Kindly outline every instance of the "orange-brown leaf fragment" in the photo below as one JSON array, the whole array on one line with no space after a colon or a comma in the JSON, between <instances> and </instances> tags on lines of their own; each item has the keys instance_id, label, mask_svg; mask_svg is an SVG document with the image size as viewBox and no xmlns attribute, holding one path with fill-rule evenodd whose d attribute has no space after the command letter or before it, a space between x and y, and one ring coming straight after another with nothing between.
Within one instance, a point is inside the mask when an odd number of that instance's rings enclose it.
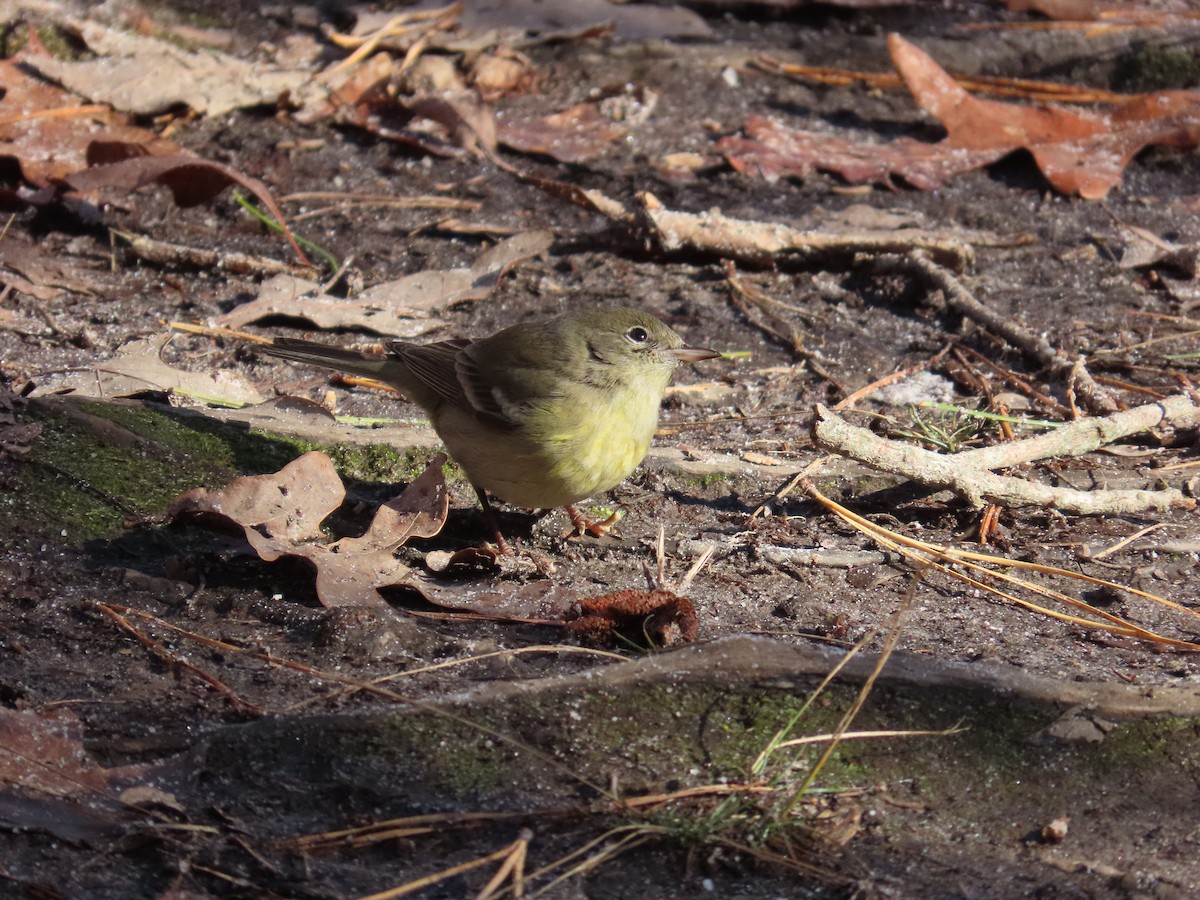
<instances>
[{"instance_id":1,"label":"orange-brown leaf fragment","mask_svg":"<svg viewBox=\"0 0 1200 900\"><path fill-rule=\"evenodd\" d=\"M10 156L19 163L23 177L32 185L43 187L87 166L86 152L89 145L98 138L142 143L155 147L157 152L179 152L177 145L159 138L153 132L131 125L129 118L106 107L82 104L77 96L31 75L22 66L20 57L0 61L0 84L5 89L0 104L0 156Z\"/></svg>"},{"instance_id":2,"label":"orange-brown leaf fragment","mask_svg":"<svg viewBox=\"0 0 1200 900\"><path fill-rule=\"evenodd\" d=\"M942 123L949 135L942 143L971 152L1028 150L1051 185L1061 192L1099 200L1120 182L1123 170L1137 153L1151 144L1193 148L1200 143L1200 91L1170 91L1147 94L1108 113L1085 114L1049 104L1029 106L978 99L968 93L930 57L894 33L887 40L894 64L919 105Z\"/></svg>"},{"instance_id":3,"label":"orange-brown leaf fragment","mask_svg":"<svg viewBox=\"0 0 1200 900\"><path fill-rule=\"evenodd\" d=\"M499 122L499 141L509 148L522 153L548 156L561 162L576 163L587 161L611 152L611 146L649 118L657 103L657 95L645 87L625 86L604 90L597 99L580 103L554 114L527 118L507 117Z\"/></svg>"},{"instance_id":4,"label":"orange-brown leaf fragment","mask_svg":"<svg viewBox=\"0 0 1200 900\"><path fill-rule=\"evenodd\" d=\"M111 839L123 831L129 814L123 803L129 788L137 792L132 797L144 796L152 779L161 785L178 777L178 761L104 768L86 750L83 740L83 726L76 714L64 708L44 712L0 708L0 828L44 831L65 840L86 842Z\"/></svg>"},{"instance_id":5,"label":"orange-brown leaf fragment","mask_svg":"<svg viewBox=\"0 0 1200 900\"><path fill-rule=\"evenodd\" d=\"M834 135L792 129L762 117L747 117L743 137L725 137L716 145L735 169L767 177L804 176L816 170L833 171L852 183L887 183L898 177L923 190L939 187L958 174L989 164L1023 148L1030 153L1048 182L1059 192L1099 200L1121 181L1122 173L1134 156L1148 145L1166 145L1185 148L1200 145L1200 91L1170 91L1144 95L1109 112L1082 113L1050 104L1026 105L979 99L968 93L927 54L894 33L887 40L893 63L919 106L940 122L949 134L934 145L905 138L875 145Z\"/></svg>"},{"instance_id":6,"label":"orange-brown leaf fragment","mask_svg":"<svg viewBox=\"0 0 1200 900\"><path fill-rule=\"evenodd\" d=\"M698 622L693 604L686 598L662 589L650 591L629 590L581 600L579 615L565 626L584 643L595 645L610 645L631 644L641 647L669 647L693 641L698 633Z\"/></svg>"},{"instance_id":7,"label":"orange-brown leaf fragment","mask_svg":"<svg viewBox=\"0 0 1200 900\"><path fill-rule=\"evenodd\" d=\"M833 172L852 183L873 183L891 186L893 177L900 177L915 188L930 190L941 187L955 175L991 163L1006 155L1007 151L969 151L942 143L930 144L906 138L880 144L858 141L833 134L792 129L764 116L747 116L743 129L745 137L726 137L717 142L717 148L735 170L772 180L781 177L806 177L817 170Z\"/></svg>"}]
</instances>

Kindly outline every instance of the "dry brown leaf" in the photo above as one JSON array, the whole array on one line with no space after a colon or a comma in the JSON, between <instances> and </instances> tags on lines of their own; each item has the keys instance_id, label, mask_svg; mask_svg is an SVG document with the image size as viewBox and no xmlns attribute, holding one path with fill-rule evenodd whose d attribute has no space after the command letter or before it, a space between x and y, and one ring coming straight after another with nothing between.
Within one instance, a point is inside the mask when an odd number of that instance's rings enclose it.
<instances>
[{"instance_id":1,"label":"dry brown leaf","mask_svg":"<svg viewBox=\"0 0 1200 900\"><path fill-rule=\"evenodd\" d=\"M388 54L380 52L373 55L359 65L336 76L324 76L320 81L315 81L297 98L301 105L294 115L297 121L306 124L312 124L330 116L340 117L343 109L352 122L356 120L355 106L371 91L385 92L389 81L398 74L395 62Z\"/></svg>"},{"instance_id":2,"label":"dry brown leaf","mask_svg":"<svg viewBox=\"0 0 1200 900\"><path fill-rule=\"evenodd\" d=\"M667 590L626 590L597 597L579 599L575 587L539 580L518 584L494 581L436 580L426 576L416 576L412 586L428 601L454 612L456 618L468 616L490 621L560 626L584 643L596 646L663 648L693 641L697 635L698 623L693 603ZM491 569L497 558L482 548L472 548L452 555L439 553L438 573L452 572L457 564L459 573Z\"/></svg>"},{"instance_id":3,"label":"dry brown leaf","mask_svg":"<svg viewBox=\"0 0 1200 900\"><path fill-rule=\"evenodd\" d=\"M1195 279L1200 272L1200 244L1176 244L1161 238L1143 229L1125 225L1122 229L1119 266L1126 269L1155 267L1171 269L1189 279Z\"/></svg>"},{"instance_id":4,"label":"dry brown leaf","mask_svg":"<svg viewBox=\"0 0 1200 900\"><path fill-rule=\"evenodd\" d=\"M343 504L345 489L328 456L315 450L290 463L277 473L239 478L219 490L194 489L178 497L167 510L167 517L174 522L197 522L240 528L254 551L265 561L275 561L285 556L306 559L316 571L316 592L322 604L328 607L352 605L386 607L388 603L378 591L383 588L409 586L411 570L394 556L394 551L411 538L437 535L448 513L448 497L441 471L446 456L438 454L418 478L399 495L381 506L364 536L327 541L320 524Z\"/></svg>"},{"instance_id":5,"label":"dry brown leaf","mask_svg":"<svg viewBox=\"0 0 1200 900\"><path fill-rule=\"evenodd\" d=\"M504 145L519 152L547 156L560 162L579 163L602 155L625 133L625 129L599 115L593 104L583 103L570 108L560 113L542 117L502 121L499 128L499 138Z\"/></svg>"},{"instance_id":6,"label":"dry brown leaf","mask_svg":"<svg viewBox=\"0 0 1200 900\"><path fill-rule=\"evenodd\" d=\"M284 316L310 322L319 328L358 328L396 337L415 337L443 326L445 321L428 315L431 310L447 308L457 303L485 299L506 272L518 262L545 252L552 242L552 233L542 229L516 235L503 241L479 256L469 268L424 271L370 287L351 301L320 293L316 283L286 275L276 276L264 284L257 299L239 306L217 320L224 326L236 328L269 316Z\"/></svg>"},{"instance_id":7,"label":"dry brown leaf","mask_svg":"<svg viewBox=\"0 0 1200 900\"><path fill-rule=\"evenodd\" d=\"M91 142L87 149L88 169L69 175L65 180L70 187L84 193L106 188L131 191L150 184L161 184L169 189L178 205L185 207L207 203L230 185L239 185L255 196L272 215L302 263L308 262L293 236L282 212L269 189L264 183L221 163L186 154L167 155L159 152L161 148L118 141L98 141Z\"/></svg>"},{"instance_id":8,"label":"dry brown leaf","mask_svg":"<svg viewBox=\"0 0 1200 900\"><path fill-rule=\"evenodd\" d=\"M78 259L69 257L56 250L49 249L46 243L31 241L14 232L8 232L0 242L0 283L7 282L17 290L29 294L39 300L49 300L60 296L63 290L84 294L94 294L92 275L84 269L84 264ZM6 270L24 275L24 284L14 281Z\"/></svg>"},{"instance_id":9,"label":"dry brown leaf","mask_svg":"<svg viewBox=\"0 0 1200 900\"><path fill-rule=\"evenodd\" d=\"M163 361L161 354L172 335L165 333L131 341L121 347L110 360L95 363L89 368L81 368L53 374L40 378L34 396L70 390L85 396L110 397L128 396L151 391L162 391L230 405L257 404L265 400L260 391L244 377L230 370L192 372L176 368Z\"/></svg>"},{"instance_id":10,"label":"dry brown leaf","mask_svg":"<svg viewBox=\"0 0 1200 900\"><path fill-rule=\"evenodd\" d=\"M561 162L580 163L611 152L611 145L648 119L657 103L657 94L644 88L631 86L607 90L597 99L578 104L556 114L519 119L502 119L499 125L499 141L507 147L520 152L548 156Z\"/></svg>"},{"instance_id":11,"label":"dry brown leaf","mask_svg":"<svg viewBox=\"0 0 1200 900\"><path fill-rule=\"evenodd\" d=\"M321 292L319 283L282 273L273 277L261 285L257 299L240 305L216 320L221 326L235 328L270 317L284 317L311 323L314 327L324 329L355 329L402 338L418 337L444 325L445 321L402 306L391 308L386 300L373 298L371 288L355 299L349 300Z\"/></svg>"},{"instance_id":12,"label":"dry brown leaf","mask_svg":"<svg viewBox=\"0 0 1200 900\"><path fill-rule=\"evenodd\" d=\"M497 128L494 111L474 90L433 94L420 94L410 98L402 98L397 102L417 118L429 120L438 124L447 132L450 143L469 152L475 152L481 147L487 154L494 154L497 148Z\"/></svg>"},{"instance_id":13,"label":"dry brown leaf","mask_svg":"<svg viewBox=\"0 0 1200 900\"><path fill-rule=\"evenodd\" d=\"M578 605L577 591L573 587L555 584L543 579L521 583L491 579L474 581L436 580L427 576L419 576L413 584L426 600L446 609L476 614L491 620L532 621L544 624L564 622Z\"/></svg>"},{"instance_id":14,"label":"dry brown leaf","mask_svg":"<svg viewBox=\"0 0 1200 900\"><path fill-rule=\"evenodd\" d=\"M350 80L337 91L329 108L336 108L338 121L355 125L376 136L440 156L453 157L465 151L492 154L496 148L496 124L493 110L472 90L417 93L412 96L397 96L389 88L391 75L376 79L373 72L371 77Z\"/></svg>"},{"instance_id":15,"label":"dry brown leaf","mask_svg":"<svg viewBox=\"0 0 1200 900\"><path fill-rule=\"evenodd\" d=\"M69 710L59 709L40 715L31 711L18 711L0 707L0 746L5 750L0 755L0 785L21 787L51 796L70 796L89 791L103 791L109 787L110 773L99 766L84 750L82 742L82 726L75 714Z\"/></svg>"},{"instance_id":16,"label":"dry brown leaf","mask_svg":"<svg viewBox=\"0 0 1200 900\"><path fill-rule=\"evenodd\" d=\"M893 177L900 177L914 187L930 190L941 186L953 176L990 163L1002 157L1006 152L975 153L938 144L928 144L904 138L884 144L873 144L831 134L792 129L766 117L749 115L743 127L744 138L724 137L716 146L735 170L772 180L782 177L804 178L819 170L835 172L850 183L874 183L891 186Z\"/></svg>"},{"instance_id":17,"label":"dry brown leaf","mask_svg":"<svg viewBox=\"0 0 1200 900\"><path fill-rule=\"evenodd\" d=\"M1063 193L1080 195L1086 199L1101 199L1120 182L1123 170L1136 154L1149 145L1193 147L1200 143L1200 91L1170 91L1148 94L1106 113L1087 115L1051 105L1025 106L973 98L927 55L894 33L887 38L893 61L919 105L942 123L949 135L944 143L973 152L1028 150L1051 185Z\"/></svg>"},{"instance_id":18,"label":"dry brown leaf","mask_svg":"<svg viewBox=\"0 0 1200 900\"><path fill-rule=\"evenodd\" d=\"M103 769L83 747L83 727L74 712L61 708L44 713L0 707L0 827L46 831L64 840L87 841L110 837L121 829L126 815L119 795L127 788L132 789L164 771L164 765L133 765Z\"/></svg>"},{"instance_id":19,"label":"dry brown leaf","mask_svg":"<svg viewBox=\"0 0 1200 900\"><path fill-rule=\"evenodd\" d=\"M611 146L648 118L657 102L657 95L649 89L624 85L604 91L596 98L551 115L510 118L498 122L492 108L473 90L428 91L410 96L395 96L386 89L394 75L389 66L347 82L332 95L328 104L305 111L310 118L336 109L339 121L355 125L375 135L441 156L453 156L463 151L493 154L499 143L519 152L540 154L565 162L580 162L611 152Z\"/></svg>"},{"instance_id":20,"label":"dry brown leaf","mask_svg":"<svg viewBox=\"0 0 1200 900\"><path fill-rule=\"evenodd\" d=\"M98 58L78 61L66 61L45 57L29 58L28 63L39 72L80 95L130 113L149 116L183 105L205 115L221 115L242 107L274 104L283 96L296 92L313 77L312 73L247 62L214 50L192 52L162 40L109 28L87 20L76 25L79 34Z\"/></svg>"},{"instance_id":21,"label":"dry brown leaf","mask_svg":"<svg viewBox=\"0 0 1200 900\"><path fill-rule=\"evenodd\" d=\"M514 171L515 176L521 180L538 188L548 195L564 202L572 204L593 213L597 213L615 222L631 226L635 224L634 215L619 202L597 190L582 188L572 183L528 173Z\"/></svg>"},{"instance_id":22,"label":"dry brown leaf","mask_svg":"<svg viewBox=\"0 0 1200 900\"><path fill-rule=\"evenodd\" d=\"M20 63L33 61L33 56L25 55L0 61L0 83L5 91L0 101L0 156L11 156L19 163L24 180L41 188L87 166L86 150L99 135L107 139L145 144L154 147L157 152L178 153L181 149L177 145L159 138L153 132L131 125L127 117L104 107L83 105L77 96L28 74Z\"/></svg>"},{"instance_id":23,"label":"dry brown leaf","mask_svg":"<svg viewBox=\"0 0 1200 900\"><path fill-rule=\"evenodd\" d=\"M851 182L887 183L895 175L922 189L938 188L954 176L995 161L1018 149L1028 150L1051 185L1061 192L1099 200L1120 182L1123 169L1142 148L1156 144L1190 148L1200 143L1200 92L1174 91L1145 95L1110 112L1085 114L1050 105L1026 106L974 98L920 49L893 33L888 40L893 62L919 105L942 123L949 135L937 145L903 139L875 146L830 135L791 129L761 117L748 117L745 129L748 138L725 138L717 145L737 170L754 172L768 178L789 175L804 176L817 169L836 172Z\"/></svg>"}]
</instances>

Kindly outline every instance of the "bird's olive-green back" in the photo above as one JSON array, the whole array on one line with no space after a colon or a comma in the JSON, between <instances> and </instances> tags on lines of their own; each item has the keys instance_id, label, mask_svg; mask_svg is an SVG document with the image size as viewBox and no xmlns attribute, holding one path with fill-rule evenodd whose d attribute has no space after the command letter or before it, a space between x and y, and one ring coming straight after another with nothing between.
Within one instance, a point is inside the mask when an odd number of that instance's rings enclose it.
<instances>
[{"instance_id":1,"label":"bird's olive-green back","mask_svg":"<svg viewBox=\"0 0 1200 900\"><path fill-rule=\"evenodd\" d=\"M390 347L424 385L448 402L471 409L498 422L521 426L535 410L559 402L566 393L593 390L606 392L631 390L657 405L677 361L671 351L684 345L682 339L655 316L639 310L617 310L571 312L543 322L517 324L479 341L418 345L396 342Z\"/></svg>"}]
</instances>

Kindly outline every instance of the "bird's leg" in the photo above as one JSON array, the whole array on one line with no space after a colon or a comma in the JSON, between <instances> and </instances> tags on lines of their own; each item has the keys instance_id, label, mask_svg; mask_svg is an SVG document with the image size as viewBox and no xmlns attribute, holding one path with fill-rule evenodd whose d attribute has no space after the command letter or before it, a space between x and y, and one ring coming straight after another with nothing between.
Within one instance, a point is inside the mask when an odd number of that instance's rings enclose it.
<instances>
[{"instance_id":1,"label":"bird's leg","mask_svg":"<svg viewBox=\"0 0 1200 900\"><path fill-rule=\"evenodd\" d=\"M499 527L498 521L485 492L481 488L473 486L483 512L486 523L492 532L500 554L508 556L514 555Z\"/></svg>"},{"instance_id":2,"label":"bird's leg","mask_svg":"<svg viewBox=\"0 0 1200 900\"><path fill-rule=\"evenodd\" d=\"M603 537L609 534L619 521L624 517L625 513L624 509L618 509L604 519L589 523L584 516L572 505L568 504L564 507L575 529L575 535L580 536L588 534L598 537Z\"/></svg>"}]
</instances>

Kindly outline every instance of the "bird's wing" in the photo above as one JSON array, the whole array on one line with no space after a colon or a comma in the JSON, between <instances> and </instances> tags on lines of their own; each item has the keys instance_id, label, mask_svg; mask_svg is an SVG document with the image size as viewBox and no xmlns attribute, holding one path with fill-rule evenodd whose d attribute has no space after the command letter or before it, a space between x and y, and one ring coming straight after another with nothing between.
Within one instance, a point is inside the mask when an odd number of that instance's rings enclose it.
<instances>
[{"instance_id":1,"label":"bird's wing","mask_svg":"<svg viewBox=\"0 0 1200 900\"><path fill-rule=\"evenodd\" d=\"M501 425L513 426L520 423L511 417L495 394L491 381L479 368L467 350L474 342L468 339L456 339L428 344L415 344L397 341L390 343L388 349L402 360L416 378L439 398Z\"/></svg>"},{"instance_id":2,"label":"bird's wing","mask_svg":"<svg viewBox=\"0 0 1200 900\"><path fill-rule=\"evenodd\" d=\"M406 365L414 377L441 399L469 409L472 405L457 377L455 367L456 358L461 350L470 345L471 341L466 339L457 339L425 344L418 344L392 340L387 348Z\"/></svg>"},{"instance_id":3,"label":"bird's wing","mask_svg":"<svg viewBox=\"0 0 1200 900\"><path fill-rule=\"evenodd\" d=\"M517 426L524 420L523 411L507 401L504 391L499 387L495 378L482 370L476 358L469 351L458 354L456 358L456 375L461 388L469 402L472 409L479 415L504 425Z\"/></svg>"}]
</instances>

